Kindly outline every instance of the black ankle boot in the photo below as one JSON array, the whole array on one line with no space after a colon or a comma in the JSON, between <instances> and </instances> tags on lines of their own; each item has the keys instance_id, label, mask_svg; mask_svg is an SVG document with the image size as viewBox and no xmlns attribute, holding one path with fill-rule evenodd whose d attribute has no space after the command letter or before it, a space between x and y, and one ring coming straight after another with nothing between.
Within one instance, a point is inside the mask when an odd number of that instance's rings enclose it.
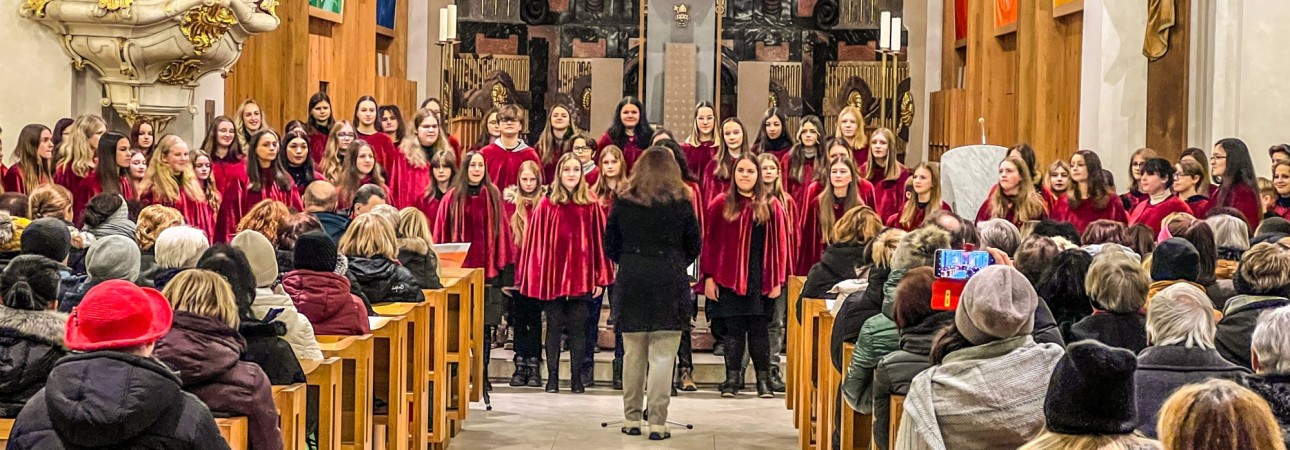
<instances>
[{"instance_id":1,"label":"black ankle boot","mask_svg":"<svg viewBox=\"0 0 1290 450\"><path fill-rule=\"evenodd\" d=\"M623 361L620 359L615 359L613 362L612 386L614 390L623 390L623 385L622 379L623 373Z\"/></svg>"},{"instance_id":2,"label":"black ankle boot","mask_svg":"<svg viewBox=\"0 0 1290 450\"><path fill-rule=\"evenodd\" d=\"M529 376L527 380L527 387L543 387L541 374L542 364L541 357L532 357L530 358L526 358L526 364L529 370Z\"/></svg>"},{"instance_id":3,"label":"black ankle boot","mask_svg":"<svg viewBox=\"0 0 1290 450\"><path fill-rule=\"evenodd\" d=\"M783 379L781 369L778 365L773 364L770 371L770 381L769 379L770 386L773 392L782 393L786 391L786 385Z\"/></svg>"},{"instance_id":4,"label":"black ankle boot","mask_svg":"<svg viewBox=\"0 0 1290 450\"><path fill-rule=\"evenodd\" d=\"M738 377L738 383L737 385L740 390L744 390L748 389L746 382L746 372L747 366L740 369Z\"/></svg>"},{"instance_id":5,"label":"black ankle boot","mask_svg":"<svg viewBox=\"0 0 1290 450\"><path fill-rule=\"evenodd\" d=\"M719 391L724 398L731 398L735 397L739 390L739 385L743 382L737 378L739 378L741 371L737 370L726 370L726 380L719 387Z\"/></svg>"},{"instance_id":6,"label":"black ankle boot","mask_svg":"<svg viewBox=\"0 0 1290 450\"><path fill-rule=\"evenodd\" d=\"M755 371L756 381L756 387L759 398L773 398L774 396L770 381L771 376L769 371Z\"/></svg>"},{"instance_id":7,"label":"black ankle boot","mask_svg":"<svg viewBox=\"0 0 1290 450\"><path fill-rule=\"evenodd\" d=\"M530 370L526 359L518 356L514 356L513 360L515 367L514 373L509 382L509 386L516 387L525 386L528 382Z\"/></svg>"},{"instance_id":8,"label":"black ankle boot","mask_svg":"<svg viewBox=\"0 0 1290 450\"><path fill-rule=\"evenodd\" d=\"M550 393L559 393L559 381L558 362L552 363L548 360L548 378L545 389L545 392Z\"/></svg>"},{"instance_id":9,"label":"black ankle boot","mask_svg":"<svg viewBox=\"0 0 1290 450\"><path fill-rule=\"evenodd\" d=\"M585 393L585 387L583 384L582 379L581 368L578 370L571 370L570 387L570 392L577 394Z\"/></svg>"},{"instance_id":10,"label":"black ankle boot","mask_svg":"<svg viewBox=\"0 0 1290 450\"><path fill-rule=\"evenodd\" d=\"M593 361L593 365L582 367L582 382L585 387L592 387L595 385L594 374L594 370L595 366Z\"/></svg>"}]
</instances>

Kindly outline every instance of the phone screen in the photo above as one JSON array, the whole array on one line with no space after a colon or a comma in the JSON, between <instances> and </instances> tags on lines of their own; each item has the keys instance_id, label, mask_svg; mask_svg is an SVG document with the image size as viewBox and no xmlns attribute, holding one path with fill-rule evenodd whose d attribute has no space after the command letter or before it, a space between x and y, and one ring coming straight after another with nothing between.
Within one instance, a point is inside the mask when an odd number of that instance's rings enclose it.
<instances>
[{"instance_id":1,"label":"phone screen","mask_svg":"<svg viewBox=\"0 0 1290 450\"><path fill-rule=\"evenodd\" d=\"M980 251L947 250L943 249L936 252L936 263L934 269L938 278L966 280L992 263L992 258L988 252Z\"/></svg>"}]
</instances>

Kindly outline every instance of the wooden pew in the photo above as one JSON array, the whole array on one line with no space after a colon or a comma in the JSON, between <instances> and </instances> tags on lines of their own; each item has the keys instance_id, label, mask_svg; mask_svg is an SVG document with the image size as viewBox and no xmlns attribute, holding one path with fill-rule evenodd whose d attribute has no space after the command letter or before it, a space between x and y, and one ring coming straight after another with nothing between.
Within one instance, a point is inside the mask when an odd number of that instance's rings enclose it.
<instances>
[{"instance_id":1,"label":"wooden pew","mask_svg":"<svg viewBox=\"0 0 1290 450\"><path fill-rule=\"evenodd\" d=\"M247 450L248 446L248 418L243 416L223 418L216 418L215 420L221 435L232 450Z\"/></svg>"},{"instance_id":2,"label":"wooden pew","mask_svg":"<svg viewBox=\"0 0 1290 450\"><path fill-rule=\"evenodd\" d=\"M815 404L819 401L817 389L819 377L816 352L819 352L817 335L822 332L819 323L820 311L826 309L824 299L803 299L803 315L802 325L799 331L799 350L802 357L799 362L797 387L799 391L797 397L797 406L794 411L798 421L799 439L799 447L803 450L811 450L816 448L815 435L815 425L817 421Z\"/></svg>"},{"instance_id":3,"label":"wooden pew","mask_svg":"<svg viewBox=\"0 0 1290 450\"><path fill-rule=\"evenodd\" d=\"M896 438L903 413L903 407L905 400L905 396L895 395L890 396L890 405L891 417L889 423L889 448L895 449Z\"/></svg>"},{"instance_id":4,"label":"wooden pew","mask_svg":"<svg viewBox=\"0 0 1290 450\"><path fill-rule=\"evenodd\" d=\"M817 400L815 406L816 425L815 432L816 449L829 450L832 446L833 419L836 412L835 406L839 392L840 373L834 369L831 360L830 349L831 333L834 317L829 309L825 308L818 311L816 322L817 327L814 360L817 372Z\"/></svg>"},{"instance_id":5,"label":"wooden pew","mask_svg":"<svg viewBox=\"0 0 1290 450\"><path fill-rule=\"evenodd\" d=\"M374 425L383 426L385 432L384 441L386 445L376 447L377 449L408 450L408 403L406 398L408 345L406 315L393 317L369 317L373 340L373 387L375 392L379 392L387 399L388 411L386 415L374 417Z\"/></svg>"},{"instance_id":6,"label":"wooden pew","mask_svg":"<svg viewBox=\"0 0 1290 450\"><path fill-rule=\"evenodd\" d=\"M484 369L484 335L485 279L483 269L459 269L442 269L445 273L465 279L467 283L462 298L468 300L469 310L463 304L463 311L468 311L470 320L462 325L470 325L467 329L470 339L470 391L470 402L481 402L484 385L484 379L487 375Z\"/></svg>"},{"instance_id":7,"label":"wooden pew","mask_svg":"<svg viewBox=\"0 0 1290 450\"><path fill-rule=\"evenodd\" d=\"M3 448L9 439L14 423L14 419L0 418L0 448Z\"/></svg>"},{"instance_id":8,"label":"wooden pew","mask_svg":"<svg viewBox=\"0 0 1290 450\"><path fill-rule=\"evenodd\" d=\"M317 391L317 402L319 406L318 429L318 450L338 450L342 448L341 434L343 404L342 379L344 368L341 359L334 357L321 360L301 360L300 363L307 379L306 385Z\"/></svg>"},{"instance_id":9,"label":"wooden pew","mask_svg":"<svg viewBox=\"0 0 1290 450\"><path fill-rule=\"evenodd\" d=\"M840 431L840 450L866 450L871 449L873 414L862 414L852 408L845 400L841 400L839 431ZM832 372L836 375L834 388L837 396L841 395L839 383L844 380L848 372L851 355L854 351L855 343L844 343L842 348L843 362L841 370Z\"/></svg>"},{"instance_id":10,"label":"wooden pew","mask_svg":"<svg viewBox=\"0 0 1290 450\"><path fill-rule=\"evenodd\" d=\"M342 450L372 450L373 368L373 334L357 336L316 336L324 357L335 357L341 359L343 366L342 395L343 401L341 434Z\"/></svg>"},{"instance_id":11,"label":"wooden pew","mask_svg":"<svg viewBox=\"0 0 1290 450\"><path fill-rule=\"evenodd\" d=\"M280 417L280 428L284 444L283 448L289 450L300 450L306 448L306 409L307 389L306 384L298 383L289 385L278 385L272 386L273 397Z\"/></svg>"},{"instance_id":12,"label":"wooden pew","mask_svg":"<svg viewBox=\"0 0 1290 450\"><path fill-rule=\"evenodd\" d=\"M429 305L425 302L417 303L388 303L373 305L375 311L381 316L404 316L407 320L406 381L404 391L405 401L409 406L409 423L412 430L425 430L429 406L428 393L430 372L429 361L431 354L429 328ZM423 450L427 447L426 433L408 432L409 448L417 450Z\"/></svg>"},{"instance_id":13,"label":"wooden pew","mask_svg":"<svg viewBox=\"0 0 1290 450\"><path fill-rule=\"evenodd\" d=\"M798 369L801 357L799 349L801 322L797 318L798 312L797 303L803 288L805 277L790 276L788 280L788 287L786 329L787 336L786 340L787 360L785 371L785 383L786 387L785 398L787 408L795 411L794 416L796 420L797 383ZM794 425L797 426L798 422L794 419Z\"/></svg>"},{"instance_id":14,"label":"wooden pew","mask_svg":"<svg viewBox=\"0 0 1290 450\"><path fill-rule=\"evenodd\" d=\"M429 367L428 378L429 385L426 389L429 400L426 421L427 427L416 427L417 431L426 430L426 439L430 448L444 449L448 446L452 433L449 432L448 419L449 391L450 387L447 367L449 331L447 297L445 289L423 291L426 297L429 346L431 350L426 361Z\"/></svg>"},{"instance_id":15,"label":"wooden pew","mask_svg":"<svg viewBox=\"0 0 1290 450\"><path fill-rule=\"evenodd\" d=\"M454 435L460 430L469 410L468 402L479 399L482 392L473 390L471 385L483 388L483 288L483 271L479 269L443 269L441 280L445 287L448 325L449 329L447 362L449 369L449 427Z\"/></svg>"}]
</instances>

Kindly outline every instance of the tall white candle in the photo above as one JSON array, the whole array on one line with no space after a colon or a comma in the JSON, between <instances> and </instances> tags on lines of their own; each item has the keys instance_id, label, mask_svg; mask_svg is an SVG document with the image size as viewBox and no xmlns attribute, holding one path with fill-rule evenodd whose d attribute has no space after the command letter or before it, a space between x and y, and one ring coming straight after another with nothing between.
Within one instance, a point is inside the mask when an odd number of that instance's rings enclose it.
<instances>
[{"instance_id":1,"label":"tall white candle","mask_svg":"<svg viewBox=\"0 0 1290 450\"><path fill-rule=\"evenodd\" d=\"M438 41L441 42L448 41L447 36L449 20L447 8L441 8L439 18L439 37Z\"/></svg>"},{"instance_id":2,"label":"tall white candle","mask_svg":"<svg viewBox=\"0 0 1290 450\"><path fill-rule=\"evenodd\" d=\"M902 18L897 17L892 19L891 24L891 32L890 41L891 45L890 49L898 52L900 51L903 43L902 32Z\"/></svg>"},{"instance_id":3,"label":"tall white candle","mask_svg":"<svg viewBox=\"0 0 1290 450\"><path fill-rule=\"evenodd\" d=\"M891 13L888 11L882 11L880 17L880 32L879 49L886 49L890 47L891 28L890 30L891 22Z\"/></svg>"},{"instance_id":4,"label":"tall white candle","mask_svg":"<svg viewBox=\"0 0 1290 450\"><path fill-rule=\"evenodd\" d=\"M456 39L457 35L458 14L457 5L453 4L448 4L447 9L449 18L447 36L447 40L452 40Z\"/></svg>"}]
</instances>

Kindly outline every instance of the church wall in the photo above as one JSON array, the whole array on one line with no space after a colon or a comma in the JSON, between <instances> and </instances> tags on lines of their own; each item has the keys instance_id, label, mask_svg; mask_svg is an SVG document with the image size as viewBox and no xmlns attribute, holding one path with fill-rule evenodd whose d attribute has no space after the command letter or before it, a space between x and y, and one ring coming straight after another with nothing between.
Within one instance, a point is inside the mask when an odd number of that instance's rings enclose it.
<instances>
[{"instance_id":1,"label":"church wall","mask_svg":"<svg viewBox=\"0 0 1290 450\"><path fill-rule=\"evenodd\" d=\"M1079 148L1098 151L1104 168L1112 171L1120 188L1126 185L1131 152L1146 145L1147 61L1142 52L1147 15L1147 3L1106 0L1085 0L1080 109Z\"/></svg>"}]
</instances>

